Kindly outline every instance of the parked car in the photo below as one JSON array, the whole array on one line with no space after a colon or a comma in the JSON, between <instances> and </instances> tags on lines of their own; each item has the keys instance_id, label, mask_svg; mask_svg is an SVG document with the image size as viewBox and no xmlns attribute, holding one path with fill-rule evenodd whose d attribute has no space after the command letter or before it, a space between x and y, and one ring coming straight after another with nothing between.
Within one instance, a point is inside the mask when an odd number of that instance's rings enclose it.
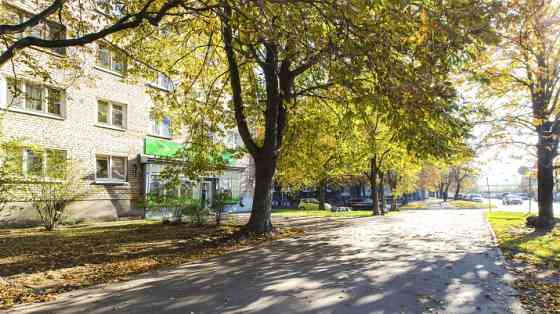
<instances>
[{"instance_id":1,"label":"parked car","mask_svg":"<svg viewBox=\"0 0 560 314\"><path fill-rule=\"evenodd\" d=\"M519 205L523 203L522 199L518 195L512 194L508 194L508 195L504 197L503 202L504 205Z\"/></svg>"},{"instance_id":2,"label":"parked car","mask_svg":"<svg viewBox=\"0 0 560 314\"><path fill-rule=\"evenodd\" d=\"M368 209L372 209L373 205L373 203L371 199L352 199L349 201L349 205L353 210Z\"/></svg>"},{"instance_id":3,"label":"parked car","mask_svg":"<svg viewBox=\"0 0 560 314\"><path fill-rule=\"evenodd\" d=\"M470 195L470 196L469 200L473 202L483 202L483 199L481 195L479 194L474 194Z\"/></svg>"},{"instance_id":4,"label":"parked car","mask_svg":"<svg viewBox=\"0 0 560 314\"><path fill-rule=\"evenodd\" d=\"M298 209L303 210L318 210L319 208L319 200L315 198L302 198L299 203L298 205ZM328 203L325 202L325 210L332 210L333 206Z\"/></svg>"}]
</instances>

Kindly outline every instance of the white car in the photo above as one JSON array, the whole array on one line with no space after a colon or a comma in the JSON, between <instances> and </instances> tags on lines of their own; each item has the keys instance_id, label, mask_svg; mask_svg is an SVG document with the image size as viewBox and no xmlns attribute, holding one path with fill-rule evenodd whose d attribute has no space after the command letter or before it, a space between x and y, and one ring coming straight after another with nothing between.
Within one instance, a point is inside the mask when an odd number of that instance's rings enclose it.
<instances>
[{"instance_id":1,"label":"white car","mask_svg":"<svg viewBox=\"0 0 560 314\"><path fill-rule=\"evenodd\" d=\"M480 194L474 194L472 195L471 195L469 200L475 202L483 202L483 200Z\"/></svg>"}]
</instances>

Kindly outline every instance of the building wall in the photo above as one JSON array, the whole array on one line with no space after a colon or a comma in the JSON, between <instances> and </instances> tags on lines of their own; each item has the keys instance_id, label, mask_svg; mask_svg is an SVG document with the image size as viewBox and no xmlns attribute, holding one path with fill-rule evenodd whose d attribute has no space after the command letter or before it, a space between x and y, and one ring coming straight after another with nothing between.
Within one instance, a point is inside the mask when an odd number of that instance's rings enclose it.
<instances>
[{"instance_id":1,"label":"building wall","mask_svg":"<svg viewBox=\"0 0 560 314\"><path fill-rule=\"evenodd\" d=\"M87 192L82 201L74 202L70 208L75 217L105 218L143 215L143 210L138 208L137 201L144 192L144 176L140 158L144 148L144 139L151 133L150 112L153 103L146 91L150 88L145 82L129 83L122 76L96 67L93 55L85 57L82 70L84 74L77 78L68 76L64 71L52 70L51 74L57 82L52 86L65 88L66 96L65 115L63 119L16 111L8 107L7 86L7 79L14 77L14 72L8 65L0 69L0 107L3 113L0 132L4 137L21 139L25 143L51 148L67 150L68 157L76 162L82 181L83 187ZM127 182L122 184L101 184L95 181L96 159L97 154L127 157ZM106 100L126 104L126 128L122 130L104 127L97 124L97 99ZM245 194L252 196L251 170L243 170L243 189ZM33 76L26 75L25 67L18 67L16 71L18 79L37 81ZM49 53L36 51L38 58L60 58ZM250 166L250 159L244 158L235 166L244 167ZM181 142L177 137L175 141Z\"/></svg>"}]
</instances>

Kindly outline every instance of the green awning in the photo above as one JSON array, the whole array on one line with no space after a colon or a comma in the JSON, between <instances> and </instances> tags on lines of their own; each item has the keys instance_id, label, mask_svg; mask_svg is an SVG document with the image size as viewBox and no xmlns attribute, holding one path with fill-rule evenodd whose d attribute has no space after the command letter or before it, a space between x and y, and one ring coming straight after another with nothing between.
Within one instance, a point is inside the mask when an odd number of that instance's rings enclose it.
<instances>
[{"instance_id":1,"label":"green awning","mask_svg":"<svg viewBox=\"0 0 560 314\"><path fill-rule=\"evenodd\" d=\"M144 152L146 155L150 155L158 157L175 157L179 151L183 148L183 145L176 143L172 141L158 138L146 137L145 142Z\"/></svg>"},{"instance_id":2,"label":"green awning","mask_svg":"<svg viewBox=\"0 0 560 314\"><path fill-rule=\"evenodd\" d=\"M161 138L146 137L145 142L144 153L151 156L165 158L170 158L177 157L177 154L182 150L184 146L170 140L160 139ZM231 166L235 165L236 160L231 152L226 151L222 155L227 165Z\"/></svg>"}]
</instances>

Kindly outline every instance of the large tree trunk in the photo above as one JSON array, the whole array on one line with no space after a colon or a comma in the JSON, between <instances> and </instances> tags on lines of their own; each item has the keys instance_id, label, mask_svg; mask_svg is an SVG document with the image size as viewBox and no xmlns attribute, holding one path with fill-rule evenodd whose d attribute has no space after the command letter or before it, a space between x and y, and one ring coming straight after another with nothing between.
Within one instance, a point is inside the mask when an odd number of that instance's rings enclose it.
<instances>
[{"instance_id":1,"label":"large tree trunk","mask_svg":"<svg viewBox=\"0 0 560 314\"><path fill-rule=\"evenodd\" d=\"M246 227L250 232L261 233L268 233L272 231L271 212L273 178L276 167L276 161L273 157L272 160L266 159L260 159L255 158L255 185L252 208L250 217Z\"/></svg>"},{"instance_id":2,"label":"large tree trunk","mask_svg":"<svg viewBox=\"0 0 560 314\"><path fill-rule=\"evenodd\" d=\"M538 206L539 208L537 221L536 219L532 225L537 228L548 228L554 225L555 222L553 210L553 199L554 177L554 173L553 160L555 155L557 142L556 144L555 140L545 138L542 134L539 134L539 145L537 149L537 158L538 162L537 169L538 197Z\"/></svg>"}]
</instances>

